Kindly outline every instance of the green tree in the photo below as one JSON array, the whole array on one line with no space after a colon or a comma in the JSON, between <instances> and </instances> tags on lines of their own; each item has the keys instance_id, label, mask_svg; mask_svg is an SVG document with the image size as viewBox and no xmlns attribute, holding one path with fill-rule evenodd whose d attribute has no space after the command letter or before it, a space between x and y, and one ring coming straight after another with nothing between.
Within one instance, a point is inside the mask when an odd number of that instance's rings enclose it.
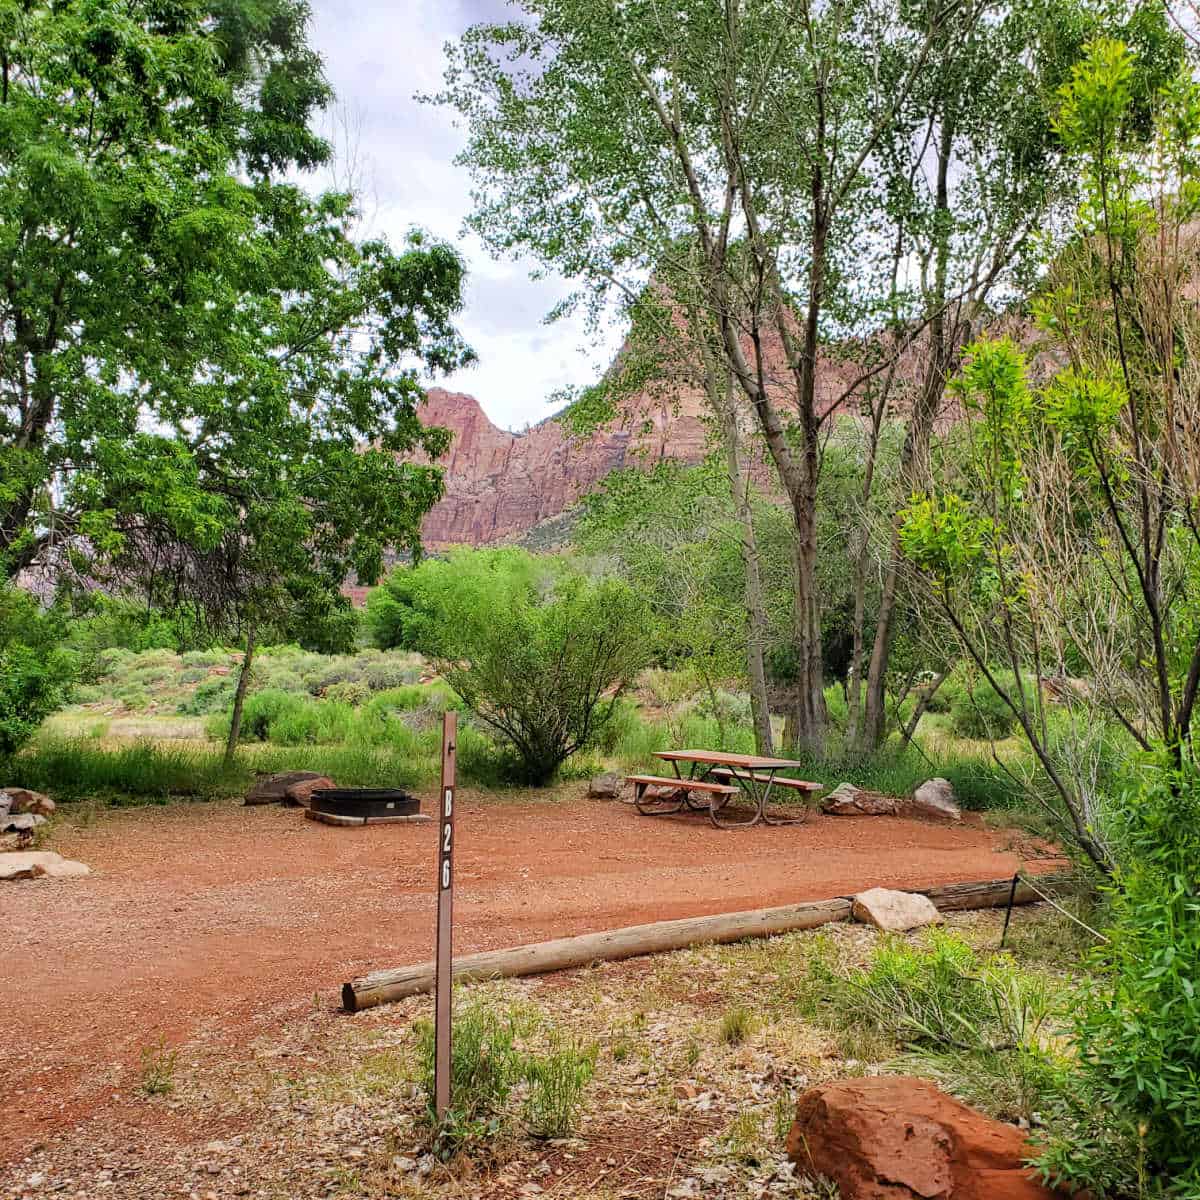
<instances>
[{"instance_id":1,"label":"green tree","mask_svg":"<svg viewBox=\"0 0 1200 1200\"><path fill-rule=\"evenodd\" d=\"M816 571L815 510L823 423L835 406L817 388L818 348L834 297L849 295L848 276L837 268L879 196L863 182L864 166L879 148L930 48L932 31L906 28L891 9L845 0L819 12L761 0L715 5L699 0L666 6L659 0L524 0L529 23L476 27L453 50L444 101L466 116L470 140L464 156L479 184L473 225L497 250L521 249L579 280L592 296L637 295L651 271L693 281L726 367L768 448L793 513L793 631L796 684L788 741L821 742L825 721ZM856 280L875 282L865 254L857 265ZM883 58L898 68L880 73Z\"/></svg>"},{"instance_id":2,"label":"green tree","mask_svg":"<svg viewBox=\"0 0 1200 1200\"><path fill-rule=\"evenodd\" d=\"M1200 135L1200 90L1187 67L1153 97L1153 143L1144 148L1137 57L1124 42L1094 42L1062 91L1056 127L1083 164L1086 193L1076 240L1057 260L1036 306L1038 321L1067 363L1042 387L1031 385L1023 353L1010 341L976 343L955 386L969 412L972 447L963 478L911 504L901 535L905 552L924 573L969 656L1018 721L1058 799L1063 832L1106 873L1120 860L1121 848L1105 830L1104 799L1076 734L1065 737L1047 710L1044 676L1081 665L1088 676L1070 706L1115 720L1142 750L1164 747L1176 771L1192 757L1192 732L1200 675L1200 628L1194 600L1200 569L1200 435L1193 398L1200 378L1200 318L1187 295L1200 263L1196 226L1200 197L1194 147Z\"/></svg>"},{"instance_id":3,"label":"green tree","mask_svg":"<svg viewBox=\"0 0 1200 1200\"><path fill-rule=\"evenodd\" d=\"M384 583L370 609L377 632L391 631L398 644L431 657L444 678L514 755L516 779L533 785L548 784L565 758L592 743L610 719L621 693L648 660L651 646L645 609L630 588L616 580L593 580L562 559L534 558L521 550L508 549L492 551L458 551L445 560L428 559L415 567L398 569Z\"/></svg>"},{"instance_id":4,"label":"green tree","mask_svg":"<svg viewBox=\"0 0 1200 1200\"><path fill-rule=\"evenodd\" d=\"M247 636L247 670L257 626L269 618L292 631L338 619L337 591L350 571L370 582L391 546L418 548L420 519L441 493L440 471L400 457L419 450L432 459L445 449L447 434L418 423L419 368L451 368L467 356L451 325L460 304L463 266L452 249L414 235L400 253L380 241L355 242L352 198L338 193L312 197L285 176L326 161L330 148L310 131L309 118L330 98L318 57L306 43L307 6L298 0L79 3L49 6L0 3L0 382L0 559L8 579L29 568L144 591L156 603L197 613L222 633Z\"/></svg>"}]
</instances>

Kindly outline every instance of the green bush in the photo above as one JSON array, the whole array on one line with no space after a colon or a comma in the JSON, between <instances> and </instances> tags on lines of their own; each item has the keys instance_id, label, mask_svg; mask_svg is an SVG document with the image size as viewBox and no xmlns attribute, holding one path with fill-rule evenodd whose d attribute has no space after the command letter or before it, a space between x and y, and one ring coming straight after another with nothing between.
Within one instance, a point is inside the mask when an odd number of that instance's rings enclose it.
<instances>
[{"instance_id":1,"label":"green bush","mask_svg":"<svg viewBox=\"0 0 1200 1200\"><path fill-rule=\"evenodd\" d=\"M374 627L394 630L379 641L415 649L436 661L444 678L520 763L519 781L539 786L550 781L565 758L597 741L612 714L618 695L644 665L648 654L645 608L629 587L614 580L596 581L563 559L538 559L517 549L455 552L448 560L426 560L415 568L403 568L388 578L374 607Z\"/></svg>"},{"instance_id":2,"label":"green bush","mask_svg":"<svg viewBox=\"0 0 1200 1200\"><path fill-rule=\"evenodd\" d=\"M505 1108L513 1086L521 1076L521 1057L515 1046L515 1033L511 1019L503 1019L482 1003L462 1007L455 1013L451 1055L451 1088L452 1108L445 1121L438 1122L434 1105L435 1027L426 1019L415 1025L422 1068L422 1084L426 1096L429 1119L435 1130L435 1150L446 1160L458 1153L475 1151L500 1132L505 1122Z\"/></svg>"},{"instance_id":3,"label":"green bush","mask_svg":"<svg viewBox=\"0 0 1200 1200\"><path fill-rule=\"evenodd\" d=\"M43 612L32 597L14 588L0 587L0 759L14 754L31 738L44 719L66 703L79 671L79 656L62 648L63 628L62 614L55 611Z\"/></svg>"},{"instance_id":4,"label":"green bush","mask_svg":"<svg viewBox=\"0 0 1200 1200\"><path fill-rule=\"evenodd\" d=\"M1108 1120L1100 1151L1078 1136L1061 1138L1048 1150L1044 1165L1083 1187L1090 1184L1095 1173L1109 1169L1109 1151L1113 1139L1136 1145L1140 1180L1152 1193L1191 1197L1200 1195L1200 972L1200 772L1190 764L1179 773L1159 772L1121 807L1123 822L1113 842L1119 861L1108 896L1110 916L1105 943L1093 952L1094 980L1085 988L1075 1027L1081 1072Z\"/></svg>"},{"instance_id":5,"label":"green bush","mask_svg":"<svg viewBox=\"0 0 1200 1200\"><path fill-rule=\"evenodd\" d=\"M398 752L387 746L311 746L262 748L226 769L219 749L199 749L162 742L134 742L115 749L102 748L86 738L60 739L41 736L33 747L10 762L10 777L24 786L51 794L57 800L100 799L117 806L182 798L206 800L243 794L250 785L255 771L271 772L293 770L316 771L350 787L416 787L436 776L433 749L419 762L408 749Z\"/></svg>"},{"instance_id":6,"label":"green bush","mask_svg":"<svg viewBox=\"0 0 1200 1200\"><path fill-rule=\"evenodd\" d=\"M566 1043L554 1047L546 1055L527 1055L523 1073L529 1090L524 1105L524 1116L530 1132L535 1136L543 1138L566 1138L576 1131L582 1109L585 1090L594 1073L596 1060L595 1048Z\"/></svg>"},{"instance_id":7,"label":"green bush","mask_svg":"<svg viewBox=\"0 0 1200 1200\"><path fill-rule=\"evenodd\" d=\"M979 740L1000 740L1011 735L1016 725L1014 714L997 691L986 681L980 680L967 687L953 689L949 701L951 727L959 737Z\"/></svg>"},{"instance_id":8,"label":"green bush","mask_svg":"<svg viewBox=\"0 0 1200 1200\"><path fill-rule=\"evenodd\" d=\"M327 701L331 701L351 706L358 706L364 703L370 696L370 688L365 680L348 680L331 685L325 689L324 696Z\"/></svg>"},{"instance_id":9,"label":"green bush","mask_svg":"<svg viewBox=\"0 0 1200 1200\"><path fill-rule=\"evenodd\" d=\"M203 716L218 712L232 703L234 693L236 686L236 679L232 674L228 676L219 676L207 678L200 682L191 695L178 704L177 711L180 715Z\"/></svg>"},{"instance_id":10,"label":"green bush","mask_svg":"<svg viewBox=\"0 0 1200 1200\"><path fill-rule=\"evenodd\" d=\"M522 1113L533 1136L552 1138L569 1136L577 1127L586 1087L595 1070L595 1047L582 1047L550 1030L549 1047L545 1053L518 1048L517 1035L526 1032L509 1012L499 1012L483 998L456 1006L451 1056L451 1108L445 1120L439 1123L434 1108L435 1028L425 1019L416 1024L423 1090L426 1097L428 1119L434 1131L434 1150L446 1160L460 1153L476 1154L507 1129L512 1117L509 1101L516 1084L526 1084Z\"/></svg>"}]
</instances>

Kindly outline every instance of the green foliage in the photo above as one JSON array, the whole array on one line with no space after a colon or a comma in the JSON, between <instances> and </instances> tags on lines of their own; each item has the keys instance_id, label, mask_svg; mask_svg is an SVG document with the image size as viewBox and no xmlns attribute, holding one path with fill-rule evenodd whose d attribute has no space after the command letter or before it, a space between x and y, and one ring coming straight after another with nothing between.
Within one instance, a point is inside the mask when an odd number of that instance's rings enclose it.
<instances>
[{"instance_id":1,"label":"green foliage","mask_svg":"<svg viewBox=\"0 0 1200 1200\"><path fill-rule=\"evenodd\" d=\"M874 950L869 967L844 973L819 956L812 960L810 997L816 1000L816 1009L872 1027L908 1047L989 1053L1037 1046L1040 1034L1054 1010L1053 996L1045 979L1020 971L1011 959L1002 956L983 963L969 945L953 935L933 930L925 946L916 947L898 939L885 940Z\"/></svg>"},{"instance_id":2,"label":"green foliage","mask_svg":"<svg viewBox=\"0 0 1200 1200\"><path fill-rule=\"evenodd\" d=\"M1195 1151L1200 1139L1200 919L1200 773L1192 764L1179 773L1158 772L1123 809L1125 828L1117 841L1123 855L1108 894L1110 919L1106 929L1107 942L1092 952L1096 980L1085 988L1075 1027L1081 1069L1117 1136L1136 1143L1145 1177L1167 1195L1191 1196L1200 1192L1200 1168ZM1092 1155L1061 1140L1045 1161L1056 1170L1085 1185L1098 1165Z\"/></svg>"},{"instance_id":3,"label":"green foliage","mask_svg":"<svg viewBox=\"0 0 1200 1200\"><path fill-rule=\"evenodd\" d=\"M79 671L78 657L59 645L64 633L61 613L42 611L32 596L0 583L0 761L17 752L33 735L44 719L66 702Z\"/></svg>"},{"instance_id":4,"label":"green foliage","mask_svg":"<svg viewBox=\"0 0 1200 1200\"><path fill-rule=\"evenodd\" d=\"M581 1047L573 1043L560 1041L544 1054L527 1056L523 1071L528 1090L523 1109L524 1118L528 1129L534 1136L544 1138L566 1138L576 1132L587 1086L594 1074L596 1062L595 1047Z\"/></svg>"},{"instance_id":5,"label":"green foliage","mask_svg":"<svg viewBox=\"0 0 1200 1200\"><path fill-rule=\"evenodd\" d=\"M176 745L166 741L138 741L113 749L100 749L90 738L64 739L43 737L10 764L11 774L21 785L53 795L57 801L99 800L117 807L143 803L164 803L175 798L207 800L243 795L253 781L255 771L311 770L336 779L346 787L415 787L433 777L435 748L429 745L423 762L415 759L412 747L359 745L262 748L249 760L227 766L218 751Z\"/></svg>"},{"instance_id":6,"label":"green foliage","mask_svg":"<svg viewBox=\"0 0 1200 1200\"><path fill-rule=\"evenodd\" d=\"M144 1096L169 1095L175 1090L175 1074L178 1066L179 1054L178 1049L168 1048L164 1040L160 1040L157 1044L142 1048L140 1054L141 1064L139 1090Z\"/></svg>"},{"instance_id":7,"label":"green foliage","mask_svg":"<svg viewBox=\"0 0 1200 1200\"><path fill-rule=\"evenodd\" d=\"M963 738L1001 740L1011 734L1016 726L1016 718L1004 697L987 681L975 681L969 686L956 686L951 689L949 700L951 727L956 734Z\"/></svg>"},{"instance_id":8,"label":"green foliage","mask_svg":"<svg viewBox=\"0 0 1200 1200\"><path fill-rule=\"evenodd\" d=\"M587 1084L595 1071L595 1047L581 1047L551 1031L546 1053L519 1047L517 1038L528 1029L520 1017L479 999L455 1007L451 1062L451 1110L440 1124L434 1111L435 1028L425 1019L416 1025L424 1091L437 1154L446 1160L459 1153L480 1154L491 1141L507 1131L512 1115L507 1104L516 1084L526 1084L523 1113L530 1132L539 1137L566 1137L575 1132Z\"/></svg>"},{"instance_id":9,"label":"green foliage","mask_svg":"<svg viewBox=\"0 0 1200 1200\"><path fill-rule=\"evenodd\" d=\"M388 546L418 547L420 519L442 492L440 470L412 461L411 450L440 455L448 435L418 422L419 369L453 369L468 357L451 324L460 303L464 266L452 249L414 232L398 253L381 240L357 241L352 197L309 193L295 176L328 160L331 148L311 130L310 119L332 99L318 56L307 43L308 5L301 0L211 5L198 0L110 5L68 0L51 6L6 4L0 16L5 85L0 120L0 273L9 283L0 296L0 571L10 579L35 561L70 562L74 576L134 587L168 610L189 609L213 629L235 631L252 621L304 631L316 643L345 645L354 623L338 591L348 574L377 578Z\"/></svg>"},{"instance_id":10,"label":"green foliage","mask_svg":"<svg viewBox=\"0 0 1200 1200\"><path fill-rule=\"evenodd\" d=\"M537 559L520 550L464 551L395 572L381 588L386 601L376 601L375 612L391 611L388 629L398 630L404 646L434 659L447 683L514 754L519 782L545 785L565 759L600 738L622 691L646 662L645 610L629 588L614 580L593 580L563 559Z\"/></svg>"}]
</instances>

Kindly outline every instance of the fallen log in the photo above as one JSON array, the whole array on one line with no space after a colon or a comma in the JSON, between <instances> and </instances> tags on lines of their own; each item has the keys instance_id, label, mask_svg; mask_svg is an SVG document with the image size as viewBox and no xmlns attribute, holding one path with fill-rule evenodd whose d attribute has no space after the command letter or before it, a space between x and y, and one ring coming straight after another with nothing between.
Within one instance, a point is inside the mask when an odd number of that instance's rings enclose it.
<instances>
[{"instance_id":1,"label":"fallen log","mask_svg":"<svg viewBox=\"0 0 1200 1200\"><path fill-rule=\"evenodd\" d=\"M585 966L596 961L614 960L681 949L703 943L723 943L805 929L850 918L851 902L839 898L817 902L647 924L458 957L453 962L453 980L462 982L537 974ZM430 962L373 973L342 985L343 1006L351 1013L430 990L434 981L434 963Z\"/></svg>"},{"instance_id":2,"label":"fallen log","mask_svg":"<svg viewBox=\"0 0 1200 1200\"><path fill-rule=\"evenodd\" d=\"M931 887L920 891L941 911L969 910L1007 906L1012 889L1012 876L1007 878ZM1061 874L1035 875L1037 891L1023 878L1019 881L1013 901L1016 906L1035 903L1041 899L1039 892L1054 894L1071 888L1074 882L1071 876ZM901 889L909 892L916 889Z\"/></svg>"},{"instance_id":3,"label":"fallen log","mask_svg":"<svg viewBox=\"0 0 1200 1200\"><path fill-rule=\"evenodd\" d=\"M585 966L597 961L609 961L687 948L704 943L724 943L806 929L851 918L851 898L839 897L822 901L641 925L462 956L453 961L453 977L456 983L539 974ZM342 1000L346 1011L355 1012L433 989L434 963L427 962L372 973L342 985ZM922 890L941 912L1006 906L1012 889L1011 877L932 887ZM1021 906L1041 899L1031 886L1021 881L1012 902ZM1064 886L1065 875L1038 876L1038 888L1045 891Z\"/></svg>"}]
</instances>

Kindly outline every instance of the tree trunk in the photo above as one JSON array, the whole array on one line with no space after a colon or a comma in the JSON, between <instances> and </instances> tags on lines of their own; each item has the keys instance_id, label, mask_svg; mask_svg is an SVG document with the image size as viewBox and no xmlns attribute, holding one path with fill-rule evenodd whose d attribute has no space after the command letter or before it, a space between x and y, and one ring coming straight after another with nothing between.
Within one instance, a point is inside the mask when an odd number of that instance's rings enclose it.
<instances>
[{"instance_id":1,"label":"tree trunk","mask_svg":"<svg viewBox=\"0 0 1200 1200\"><path fill-rule=\"evenodd\" d=\"M760 565L750 497L751 479L740 454L740 440L730 380L722 410L726 459L730 488L740 529L740 547L745 570L744 600L746 609L747 669L752 716L757 753L771 756L774 752L764 653L767 624L763 595Z\"/></svg>"},{"instance_id":2,"label":"tree trunk","mask_svg":"<svg viewBox=\"0 0 1200 1200\"><path fill-rule=\"evenodd\" d=\"M929 475L929 451L936 417L942 400L951 353L945 310L949 247L945 231L938 244L933 293L927 302L932 306L925 373L920 392L906 431L900 466L901 498L905 498L921 489ZM898 517L894 525L888 564L883 584L866 684L866 705L857 749L871 753L881 745L886 731L886 683L894 625L901 556L899 540L900 525ZM949 215L948 172L952 153L954 128L952 121L943 120L938 150L935 219L944 231Z\"/></svg>"},{"instance_id":3,"label":"tree trunk","mask_svg":"<svg viewBox=\"0 0 1200 1200\"><path fill-rule=\"evenodd\" d=\"M820 608L816 579L816 560L815 501L795 504L793 510L797 534L793 558L794 585L793 632L796 657L795 699L791 712L790 735L785 731L786 748L791 751L803 749L815 755L823 753L827 716L824 692Z\"/></svg>"},{"instance_id":4,"label":"tree trunk","mask_svg":"<svg viewBox=\"0 0 1200 1200\"><path fill-rule=\"evenodd\" d=\"M227 767L233 764L240 735L245 698L251 674L252 661L255 648L255 626L252 621L247 628L245 652L240 669L231 717L231 722L224 757L224 763Z\"/></svg>"}]
</instances>

